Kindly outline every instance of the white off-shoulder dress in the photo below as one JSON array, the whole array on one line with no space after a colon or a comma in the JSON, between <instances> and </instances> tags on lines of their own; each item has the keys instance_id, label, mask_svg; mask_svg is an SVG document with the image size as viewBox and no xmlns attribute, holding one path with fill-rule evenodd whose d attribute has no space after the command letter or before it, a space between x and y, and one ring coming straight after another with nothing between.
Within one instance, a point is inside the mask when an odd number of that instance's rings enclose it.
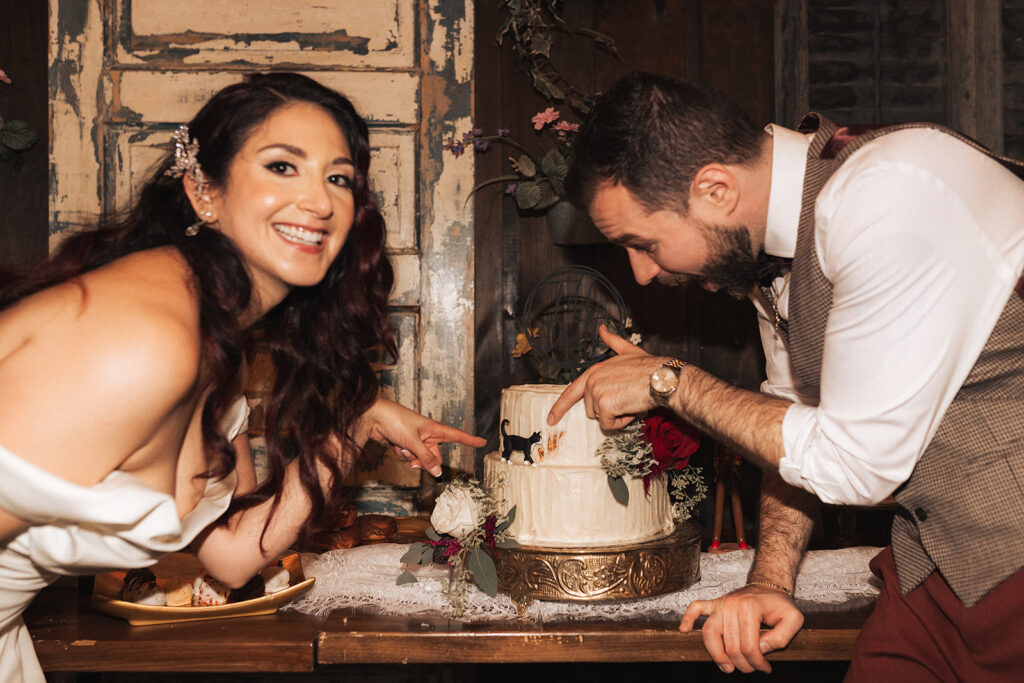
<instances>
[{"instance_id":1,"label":"white off-shoulder dress","mask_svg":"<svg viewBox=\"0 0 1024 683\"><path fill-rule=\"evenodd\" d=\"M93 487L81 487L25 461L0 445L0 507L32 525L0 548L0 680L4 683L22 682L41 683L45 680L21 614L38 592L62 575L88 575L113 570L150 566L166 554L181 550L228 508L236 483L235 472L220 480L209 480L203 497L193 510L179 519L174 498L146 487L131 474L115 470ZM231 440L247 429L248 407L243 396L229 410L225 433Z\"/></svg>"}]
</instances>

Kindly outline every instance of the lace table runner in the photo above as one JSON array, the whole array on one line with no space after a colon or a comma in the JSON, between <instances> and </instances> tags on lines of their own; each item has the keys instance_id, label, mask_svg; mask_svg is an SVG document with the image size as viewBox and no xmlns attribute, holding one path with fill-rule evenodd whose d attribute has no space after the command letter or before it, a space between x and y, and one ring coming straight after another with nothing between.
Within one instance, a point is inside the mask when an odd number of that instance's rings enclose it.
<instances>
[{"instance_id":1,"label":"lace table runner","mask_svg":"<svg viewBox=\"0 0 1024 683\"><path fill-rule=\"evenodd\" d=\"M403 565L399 560L409 547L405 544L379 544L301 556L306 577L317 577L313 589L286 609L320 615L340 608L358 608L389 615L424 615L451 616L451 609L444 591L448 575L447 568L431 565ZM581 621L651 619L666 620L680 616L692 600L715 598L744 585L753 557L753 549L721 554L700 554L701 580L688 589L649 598L611 603L583 603L534 601L521 616L509 596L501 594L493 598L471 586L461 621L525 620L537 623L572 620ZM824 612L863 606L872 603L879 591L878 582L868 569L868 561L881 550L874 547L855 547L837 550L807 552L801 565L795 592L796 603L805 613ZM396 585L397 576L407 568L417 576L417 583Z\"/></svg>"}]
</instances>

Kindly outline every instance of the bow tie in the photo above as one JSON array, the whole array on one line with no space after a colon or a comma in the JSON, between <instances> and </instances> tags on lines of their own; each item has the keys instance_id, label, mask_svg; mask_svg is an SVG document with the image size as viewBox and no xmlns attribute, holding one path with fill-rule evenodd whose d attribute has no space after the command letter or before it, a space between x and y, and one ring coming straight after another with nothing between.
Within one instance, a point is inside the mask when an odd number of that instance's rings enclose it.
<instances>
[{"instance_id":1,"label":"bow tie","mask_svg":"<svg viewBox=\"0 0 1024 683\"><path fill-rule=\"evenodd\" d=\"M757 262L758 272L758 282L759 286L764 287L770 286L776 277L783 275L791 269L792 259L768 255L763 252L759 255Z\"/></svg>"}]
</instances>

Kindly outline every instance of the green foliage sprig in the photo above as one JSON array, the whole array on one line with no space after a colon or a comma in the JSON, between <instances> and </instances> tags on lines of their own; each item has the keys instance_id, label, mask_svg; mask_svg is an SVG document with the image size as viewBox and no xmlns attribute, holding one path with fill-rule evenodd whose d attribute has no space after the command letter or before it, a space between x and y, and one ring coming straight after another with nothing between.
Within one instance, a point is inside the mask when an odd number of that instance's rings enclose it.
<instances>
[{"instance_id":1,"label":"green foliage sprig","mask_svg":"<svg viewBox=\"0 0 1024 683\"><path fill-rule=\"evenodd\" d=\"M515 519L514 505L505 516L500 513L497 501L474 479L458 479L451 482L437 501L431 525L426 530L427 542L413 542L401 559L402 563L425 565L433 563L448 565L449 578L446 590L455 617L463 615L470 582L474 583L486 594L494 598L498 589L497 570L491 553L500 548L515 548L520 547L507 531ZM401 585L417 582L416 576L406 569L395 582ZM435 526L445 529L453 528L452 533L439 533ZM467 518L476 522L472 526L465 523Z\"/></svg>"}]
</instances>

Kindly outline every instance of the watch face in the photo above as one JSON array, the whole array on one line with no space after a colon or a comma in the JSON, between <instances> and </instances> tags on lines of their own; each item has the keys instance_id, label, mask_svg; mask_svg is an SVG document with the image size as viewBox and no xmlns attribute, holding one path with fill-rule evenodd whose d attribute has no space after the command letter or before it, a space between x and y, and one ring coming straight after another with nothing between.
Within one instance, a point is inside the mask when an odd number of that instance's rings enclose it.
<instances>
[{"instance_id":1,"label":"watch face","mask_svg":"<svg viewBox=\"0 0 1024 683\"><path fill-rule=\"evenodd\" d=\"M663 394L669 394L673 392L678 383L678 374L673 368L662 366L652 373L650 381L651 390Z\"/></svg>"}]
</instances>

